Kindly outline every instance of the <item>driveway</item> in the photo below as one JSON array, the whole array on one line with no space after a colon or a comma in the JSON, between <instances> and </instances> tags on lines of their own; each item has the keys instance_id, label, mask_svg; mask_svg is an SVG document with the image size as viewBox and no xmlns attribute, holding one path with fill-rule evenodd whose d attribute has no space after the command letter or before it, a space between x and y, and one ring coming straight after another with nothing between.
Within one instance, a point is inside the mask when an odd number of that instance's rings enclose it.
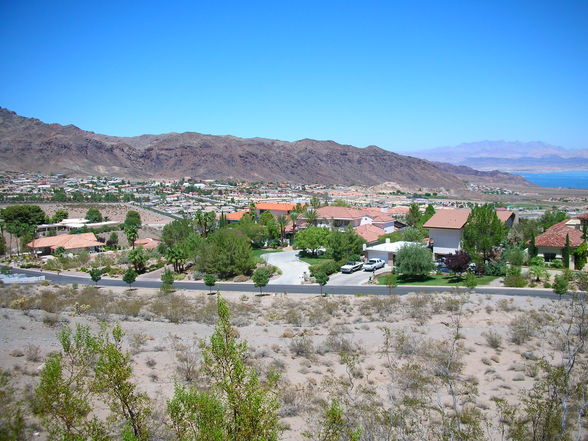
<instances>
[{"instance_id":1,"label":"driveway","mask_svg":"<svg viewBox=\"0 0 588 441\"><path fill-rule=\"evenodd\" d=\"M309 273L309 265L302 261L300 261L296 255L300 251L294 250L281 252L262 254L261 256L266 262L279 268L282 272L282 274L276 278L272 279L268 284L277 284L298 285L302 283L304 272Z\"/></svg>"},{"instance_id":2,"label":"driveway","mask_svg":"<svg viewBox=\"0 0 588 441\"><path fill-rule=\"evenodd\" d=\"M389 272L391 268L389 266L385 266L385 267L374 272L369 272L362 270L349 274L338 273L331 275L327 286L341 286L358 285L362 285L367 284L370 278L376 275L380 274L384 272Z\"/></svg>"}]
</instances>

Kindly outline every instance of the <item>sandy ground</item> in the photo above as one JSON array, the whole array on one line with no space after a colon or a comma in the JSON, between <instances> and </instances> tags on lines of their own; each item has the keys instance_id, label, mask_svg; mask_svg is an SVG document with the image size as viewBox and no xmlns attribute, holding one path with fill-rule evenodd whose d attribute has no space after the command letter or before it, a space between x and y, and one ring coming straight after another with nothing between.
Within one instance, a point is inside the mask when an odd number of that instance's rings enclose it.
<instances>
[{"instance_id":1,"label":"sandy ground","mask_svg":"<svg viewBox=\"0 0 588 441\"><path fill-rule=\"evenodd\" d=\"M253 363L262 371L271 366L282 372L281 390L285 397L282 409L282 421L288 429L284 433L283 440L298 440L320 411L319 403L327 397L334 379L344 385L348 377L346 367L333 343L333 335L357 357L357 377L353 379L352 392L357 394L363 388L370 388L384 403L397 386L383 352L384 338L383 328L408 335L415 349L451 337L456 317L461 321L459 331L463 365L460 377L466 385L475 385L480 393L474 399L477 407L486 411L491 418L497 418L492 398L497 396L516 403L534 381L534 369L528 355L556 360L559 356L546 337L547 328L538 329L528 340L517 345L511 341L510 323L518 317L558 310L562 305L552 300L520 297L472 295L460 298L447 294L415 295L389 298L368 296L343 296L323 298L312 295L265 296L231 293L222 296L230 302L234 323L241 338L248 341ZM48 286L27 286L23 287L0 287L0 367L14 372L20 385L36 385L43 360L49 352L60 350L55 334L63 324L85 323L98 330L100 320L121 323L133 355L134 370L139 385L160 407L172 395L174 382L187 381L180 359L182 354L193 356L195 364L199 358L198 341L212 335L214 319L214 297L204 292L185 291L163 296L155 290L98 289L79 290ZM501 344L495 349L490 347L485 336L490 330L501 336ZM76 314L72 304L75 300L92 306L86 313ZM35 298L25 309L14 309L20 298ZM293 348L295 342L307 341L308 351L296 352ZM392 359L401 364L406 354L394 353ZM454 309L462 301L461 314Z\"/></svg>"}]
</instances>

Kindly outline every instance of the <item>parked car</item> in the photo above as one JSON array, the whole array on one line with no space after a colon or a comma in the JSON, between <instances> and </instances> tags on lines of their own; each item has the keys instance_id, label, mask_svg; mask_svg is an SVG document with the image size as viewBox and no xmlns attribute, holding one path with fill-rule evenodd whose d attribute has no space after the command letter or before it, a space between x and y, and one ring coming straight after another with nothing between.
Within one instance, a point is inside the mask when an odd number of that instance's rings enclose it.
<instances>
[{"instance_id":1,"label":"parked car","mask_svg":"<svg viewBox=\"0 0 588 441\"><path fill-rule=\"evenodd\" d=\"M342 266L340 270L341 270L342 273L352 273L359 270L363 268L363 263L361 262L347 262L346 264Z\"/></svg>"},{"instance_id":2,"label":"parked car","mask_svg":"<svg viewBox=\"0 0 588 441\"><path fill-rule=\"evenodd\" d=\"M365 271L374 271L385 266L385 262L383 259L375 258L373 259L369 259L369 261L363 265L364 272Z\"/></svg>"}]
</instances>

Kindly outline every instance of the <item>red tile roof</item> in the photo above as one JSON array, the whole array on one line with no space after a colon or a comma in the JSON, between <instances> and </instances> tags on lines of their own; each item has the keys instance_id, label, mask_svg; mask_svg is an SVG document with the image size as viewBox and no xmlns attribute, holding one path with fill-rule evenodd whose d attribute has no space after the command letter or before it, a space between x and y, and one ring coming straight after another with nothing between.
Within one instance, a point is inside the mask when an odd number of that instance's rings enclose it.
<instances>
[{"instance_id":1,"label":"red tile roof","mask_svg":"<svg viewBox=\"0 0 588 441\"><path fill-rule=\"evenodd\" d=\"M552 226L540 235L535 238L535 246L549 247L564 248L566 241L566 235L569 234L570 242L570 246L574 248L582 244L583 241L582 236L582 231L576 229L568 225L566 225L569 219L565 220Z\"/></svg>"},{"instance_id":2,"label":"red tile roof","mask_svg":"<svg viewBox=\"0 0 588 441\"><path fill-rule=\"evenodd\" d=\"M71 234L64 234L36 239L28 243L27 246L31 248L50 248L54 250L60 247L64 248L66 250L92 247L104 245L102 243L98 242L94 233L90 232L89 233Z\"/></svg>"},{"instance_id":3,"label":"red tile roof","mask_svg":"<svg viewBox=\"0 0 588 441\"><path fill-rule=\"evenodd\" d=\"M287 212L294 210L296 206L296 204L290 203L275 203L263 202L261 203L256 203L255 205L256 209L261 210L286 211Z\"/></svg>"},{"instance_id":4,"label":"red tile roof","mask_svg":"<svg viewBox=\"0 0 588 441\"><path fill-rule=\"evenodd\" d=\"M355 228L354 231L366 241L366 242L371 243L377 241L380 236L386 234L384 229L378 227L374 225L369 224L365 224Z\"/></svg>"},{"instance_id":5,"label":"red tile roof","mask_svg":"<svg viewBox=\"0 0 588 441\"><path fill-rule=\"evenodd\" d=\"M241 219L245 213L246 214L250 212L247 210L242 210L244 211L239 211L227 214L226 217L227 220L234 220L236 221L241 220Z\"/></svg>"}]
</instances>

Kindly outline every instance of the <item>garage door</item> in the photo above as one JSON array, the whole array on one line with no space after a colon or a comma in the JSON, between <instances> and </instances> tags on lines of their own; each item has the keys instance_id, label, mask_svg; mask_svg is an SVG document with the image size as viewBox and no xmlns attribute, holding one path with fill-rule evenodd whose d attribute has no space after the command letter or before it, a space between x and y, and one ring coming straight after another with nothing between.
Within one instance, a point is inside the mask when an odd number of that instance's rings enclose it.
<instances>
[{"instance_id":1,"label":"garage door","mask_svg":"<svg viewBox=\"0 0 588 441\"><path fill-rule=\"evenodd\" d=\"M377 258L382 259L387 263L391 263L392 262L388 262L388 252L384 251L368 251L367 254L368 259L373 259Z\"/></svg>"}]
</instances>

